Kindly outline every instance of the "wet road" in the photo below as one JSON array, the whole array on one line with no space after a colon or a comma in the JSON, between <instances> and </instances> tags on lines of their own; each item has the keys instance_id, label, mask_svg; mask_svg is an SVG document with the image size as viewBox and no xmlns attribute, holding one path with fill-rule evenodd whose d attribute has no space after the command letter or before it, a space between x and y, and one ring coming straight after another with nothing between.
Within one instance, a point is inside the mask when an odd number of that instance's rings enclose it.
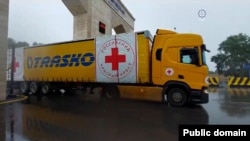
<instances>
[{"instance_id":1,"label":"wet road","mask_svg":"<svg viewBox=\"0 0 250 141\"><path fill-rule=\"evenodd\" d=\"M178 141L178 124L250 124L250 89L212 88L210 91L210 103L191 107L177 108L155 102L130 100L126 99L121 99L116 101L112 101L105 99L101 99L98 94L90 95L85 95L80 92L75 95L66 95L62 96L58 95L39 98L35 96L30 97L29 103L23 102L17 102L10 104L0 104L0 140L3 141L75 141L81 141L85 140L90 141L137 141L141 140L146 141L160 141L165 140L174 141Z\"/></svg>"}]
</instances>

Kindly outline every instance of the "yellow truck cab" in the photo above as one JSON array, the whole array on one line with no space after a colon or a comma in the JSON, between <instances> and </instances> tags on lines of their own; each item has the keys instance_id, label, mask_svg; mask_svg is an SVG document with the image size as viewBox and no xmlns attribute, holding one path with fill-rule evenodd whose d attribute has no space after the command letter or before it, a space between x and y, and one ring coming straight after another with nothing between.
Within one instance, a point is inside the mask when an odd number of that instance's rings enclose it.
<instances>
[{"instance_id":1,"label":"yellow truck cab","mask_svg":"<svg viewBox=\"0 0 250 141\"><path fill-rule=\"evenodd\" d=\"M207 81L208 75L208 68L205 61L205 51L209 51L204 44L201 36L196 34L177 34L176 32L167 30L158 30L154 38L152 50L152 80L153 84L162 86L163 88L162 93L163 97L163 101L166 101L175 106L182 106L188 103L208 103L208 95L207 91L208 85Z\"/></svg>"}]
</instances>

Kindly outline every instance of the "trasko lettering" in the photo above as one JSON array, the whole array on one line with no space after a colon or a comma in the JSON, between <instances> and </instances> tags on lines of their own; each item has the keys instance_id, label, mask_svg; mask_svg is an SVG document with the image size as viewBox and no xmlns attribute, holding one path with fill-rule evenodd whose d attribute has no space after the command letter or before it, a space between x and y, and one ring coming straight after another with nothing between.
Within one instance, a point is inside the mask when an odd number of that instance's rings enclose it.
<instances>
[{"instance_id":1,"label":"trasko lettering","mask_svg":"<svg viewBox=\"0 0 250 141\"><path fill-rule=\"evenodd\" d=\"M94 54L92 53L87 53L83 54L79 53L80 54L73 54L57 55L50 57L52 56L44 56L28 57L27 64L28 64L28 68L40 68L57 67L75 67L82 66L86 67L89 66L94 63L95 59Z\"/></svg>"}]
</instances>

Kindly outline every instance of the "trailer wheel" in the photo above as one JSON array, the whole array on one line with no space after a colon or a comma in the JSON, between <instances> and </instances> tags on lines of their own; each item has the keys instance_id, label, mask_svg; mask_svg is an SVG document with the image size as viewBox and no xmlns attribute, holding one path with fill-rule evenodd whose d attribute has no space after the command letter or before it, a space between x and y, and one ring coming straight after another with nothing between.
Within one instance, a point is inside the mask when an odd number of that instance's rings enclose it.
<instances>
[{"instance_id":1,"label":"trailer wheel","mask_svg":"<svg viewBox=\"0 0 250 141\"><path fill-rule=\"evenodd\" d=\"M116 99L120 97L118 96L120 96L118 87L115 85L105 85L103 89L103 96L108 99Z\"/></svg>"},{"instance_id":2,"label":"trailer wheel","mask_svg":"<svg viewBox=\"0 0 250 141\"><path fill-rule=\"evenodd\" d=\"M170 89L170 90L167 95L167 99L171 106L180 107L185 106L187 102L188 98L186 97L188 97L186 91L182 90L184 89L178 88L174 88Z\"/></svg>"},{"instance_id":3,"label":"trailer wheel","mask_svg":"<svg viewBox=\"0 0 250 141\"><path fill-rule=\"evenodd\" d=\"M45 95L49 94L51 91L51 87L50 83L42 83L41 88L41 93Z\"/></svg>"},{"instance_id":4,"label":"trailer wheel","mask_svg":"<svg viewBox=\"0 0 250 141\"><path fill-rule=\"evenodd\" d=\"M31 82L30 85L30 92L33 94L37 94L39 90L39 84L36 82Z\"/></svg>"},{"instance_id":5,"label":"trailer wheel","mask_svg":"<svg viewBox=\"0 0 250 141\"><path fill-rule=\"evenodd\" d=\"M29 91L29 83L24 81L20 83L20 92L23 94L27 94Z\"/></svg>"}]
</instances>

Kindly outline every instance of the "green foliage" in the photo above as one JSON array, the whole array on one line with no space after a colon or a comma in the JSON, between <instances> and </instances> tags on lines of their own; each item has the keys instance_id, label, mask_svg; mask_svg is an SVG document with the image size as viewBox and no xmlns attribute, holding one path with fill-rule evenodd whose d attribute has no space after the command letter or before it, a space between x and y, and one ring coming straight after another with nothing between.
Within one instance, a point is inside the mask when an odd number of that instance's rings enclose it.
<instances>
[{"instance_id":1,"label":"green foliage","mask_svg":"<svg viewBox=\"0 0 250 141\"><path fill-rule=\"evenodd\" d=\"M26 47L30 46L30 44L24 41L15 41L14 39L10 38L8 38L8 48L16 47L14 48L22 47ZM43 45L42 43L37 42L33 42L32 46Z\"/></svg>"},{"instance_id":2,"label":"green foliage","mask_svg":"<svg viewBox=\"0 0 250 141\"><path fill-rule=\"evenodd\" d=\"M42 43L35 42L34 41L32 45L34 46L43 45Z\"/></svg>"},{"instance_id":3,"label":"green foliage","mask_svg":"<svg viewBox=\"0 0 250 141\"><path fill-rule=\"evenodd\" d=\"M241 34L229 36L227 39L220 44L218 49L219 53L214 56L211 57L211 61L215 63L216 63L216 67L219 74L223 74L226 76L230 75L239 76L247 76L248 74L248 70L244 69L243 66L244 64L249 63L250 63L250 37L245 34L239 33Z\"/></svg>"},{"instance_id":4,"label":"green foliage","mask_svg":"<svg viewBox=\"0 0 250 141\"><path fill-rule=\"evenodd\" d=\"M12 48L12 47L16 48L21 47L25 47L30 46L29 43L23 41L19 41L17 42L13 39L12 38L8 38L8 48Z\"/></svg>"}]
</instances>

